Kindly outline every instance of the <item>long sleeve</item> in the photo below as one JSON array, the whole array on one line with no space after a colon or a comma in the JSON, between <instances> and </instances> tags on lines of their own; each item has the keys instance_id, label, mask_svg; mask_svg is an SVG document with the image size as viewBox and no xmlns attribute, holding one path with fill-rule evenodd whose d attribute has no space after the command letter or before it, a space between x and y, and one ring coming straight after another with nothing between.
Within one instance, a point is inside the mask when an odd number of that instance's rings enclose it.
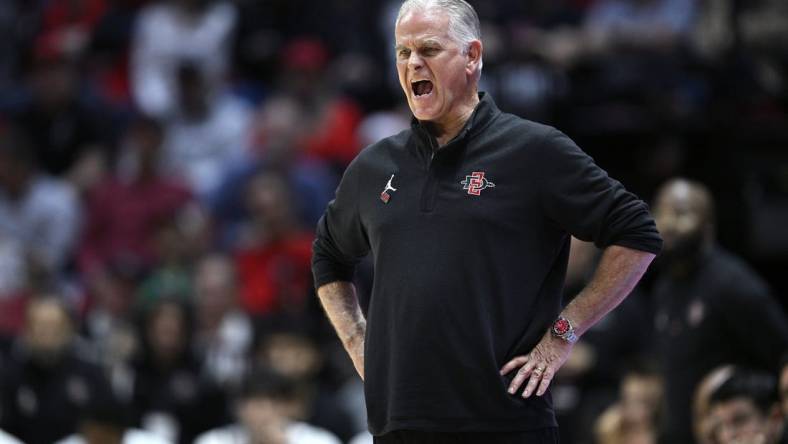
<instances>
[{"instance_id":1,"label":"long sleeve","mask_svg":"<svg viewBox=\"0 0 788 444\"><path fill-rule=\"evenodd\" d=\"M319 220L316 231L316 238L313 245L312 269L316 288L328 283L338 281L351 281L357 264L369 251L369 242L359 214L359 200L358 196L359 178L359 165L360 161L357 157L348 167L337 190L335 199L329 203L325 213Z\"/></svg>"},{"instance_id":2,"label":"long sleeve","mask_svg":"<svg viewBox=\"0 0 788 444\"><path fill-rule=\"evenodd\" d=\"M545 166L539 184L543 187L540 193L542 206L547 216L559 226L579 239L593 242L602 249L612 244L657 254L661 249L662 241L646 204L624 188L621 183L610 178L605 171L596 165L592 158L575 145L567 136L554 129L546 137L537 152Z\"/></svg>"}]
</instances>

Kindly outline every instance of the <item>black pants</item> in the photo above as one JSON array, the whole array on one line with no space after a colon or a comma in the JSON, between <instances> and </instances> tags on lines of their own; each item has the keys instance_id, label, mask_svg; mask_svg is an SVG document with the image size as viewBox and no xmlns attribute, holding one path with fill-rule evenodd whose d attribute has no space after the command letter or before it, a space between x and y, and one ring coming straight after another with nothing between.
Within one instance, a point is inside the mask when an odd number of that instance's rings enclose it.
<instances>
[{"instance_id":1,"label":"black pants","mask_svg":"<svg viewBox=\"0 0 788 444\"><path fill-rule=\"evenodd\" d=\"M455 433L439 432L404 431L395 431L379 436L374 437L374 444L559 444L559 434L557 428L547 428L534 431L522 432L506 432L502 433L474 432Z\"/></svg>"}]
</instances>

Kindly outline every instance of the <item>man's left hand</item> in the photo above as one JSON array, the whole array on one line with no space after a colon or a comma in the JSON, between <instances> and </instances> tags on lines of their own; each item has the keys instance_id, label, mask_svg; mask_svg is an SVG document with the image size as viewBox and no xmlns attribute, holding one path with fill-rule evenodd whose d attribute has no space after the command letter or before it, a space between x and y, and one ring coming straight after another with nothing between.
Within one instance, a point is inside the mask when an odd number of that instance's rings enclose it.
<instances>
[{"instance_id":1,"label":"man's left hand","mask_svg":"<svg viewBox=\"0 0 788 444\"><path fill-rule=\"evenodd\" d=\"M528 377L528 382L522 394L522 398L528 398L536 391L537 396L542 396L546 391L555 375L567 359L572 349L573 344L556 337L548 331L530 353L515 357L500 370L501 375L506 375L514 369L520 367L507 390L511 394L515 394Z\"/></svg>"}]
</instances>

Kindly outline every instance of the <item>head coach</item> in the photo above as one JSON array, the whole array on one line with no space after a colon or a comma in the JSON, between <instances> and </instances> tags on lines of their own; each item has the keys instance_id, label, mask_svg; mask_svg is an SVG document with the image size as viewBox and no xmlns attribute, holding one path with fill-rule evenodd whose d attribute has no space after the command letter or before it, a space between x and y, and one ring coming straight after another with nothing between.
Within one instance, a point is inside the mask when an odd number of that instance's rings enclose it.
<instances>
[{"instance_id":1,"label":"head coach","mask_svg":"<svg viewBox=\"0 0 788 444\"><path fill-rule=\"evenodd\" d=\"M376 443L558 443L558 433L549 390L550 383L580 336L628 295L661 247L661 240L646 204L624 189L560 131L499 111L490 95L478 91L483 52L478 16L464 0L408 0L402 4L395 27L397 68L400 83L414 117L410 129L365 148L347 168L334 199L319 222L313 253L313 273L319 299L364 382L369 425ZM564 308L561 295L572 234L605 250L593 280ZM374 283L366 319L360 310L352 280L356 263L371 250L374 264Z\"/></svg>"}]
</instances>

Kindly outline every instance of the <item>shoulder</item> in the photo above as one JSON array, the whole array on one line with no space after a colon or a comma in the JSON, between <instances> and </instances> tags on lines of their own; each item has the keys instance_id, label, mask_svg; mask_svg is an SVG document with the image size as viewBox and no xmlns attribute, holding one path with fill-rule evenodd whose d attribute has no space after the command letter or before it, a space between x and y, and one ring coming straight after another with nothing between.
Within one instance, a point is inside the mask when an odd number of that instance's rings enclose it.
<instances>
[{"instance_id":1,"label":"shoulder","mask_svg":"<svg viewBox=\"0 0 788 444\"><path fill-rule=\"evenodd\" d=\"M198 444L218 444L244 442L247 442L247 437L242 427L234 425L224 427L210 430L198 436L193 443Z\"/></svg>"},{"instance_id":2,"label":"shoulder","mask_svg":"<svg viewBox=\"0 0 788 444\"><path fill-rule=\"evenodd\" d=\"M130 429L125 432L123 440L123 444L168 444L168 441L155 434L139 429Z\"/></svg>"},{"instance_id":3,"label":"shoulder","mask_svg":"<svg viewBox=\"0 0 788 444\"><path fill-rule=\"evenodd\" d=\"M484 131L483 140L493 142L502 141L507 145L515 145L520 149L525 149L532 155L554 155L571 150L577 149L576 145L566 134L552 126L523 118L513 114L502 112Z\"/></svg>"},{"instance_id":4,"label":"shoulder","mask_svg":"<svg viewBox=\"0 0 788 444\"><path fill-rule=\"evenodd\" d=\"M56 442L55 444L85 444L86 442L84 438L79 435L71 435ZM8 444L21 443L21 441L16 440L12 437L0 431L0 444Z\"/></svg>"},{"instance_id":5,"label":"shoulder","mask_svg":"<svg viewBox=\"0 0 788 444\"><path fill-rule=\"evenodd\" d=\"M768 294L768 286L761 276L748 264L741 258L726 250L720 247L716 247L712 252L711 262L712 266L710 270L714 275L719 277L720 288L724 294L735 297L745 297L750 298Z\"/></svg>"},{"instance_id":6,"label":"shoulder","mask_svg":"<svg viewBox=\"0 0 788 444\"><path fill-rule=\"evenodd\" d=\"M394 135L385 138L368 146L361 150L354 160L349 164L348 169L352 169L367 168L384 162L397 153L402 152L408 148L412 135L412 129L406 129Z\"/></svg>"},{"instance_id":7,"label":"shoulder","mask_svg":"<svg viewBox=\"0 0 788 444\"><path fill-rule=\"evenodd\" d=\"M37 177L34 183L32 190L33 199L37 202L47 202L53 204L63 203L76 204L78 199L77 191L71 185L64 181L51 177L42 175Z\"/></svg>"},{"instance_id":8,"label":"shoulder","mask_svg":"<svg viewBox=\"0 0 788 444\"><path fill-rule=\"evenodd\" d=\"M287 432L288 443L295 444L341 444L338 438L334 435L326 430L301 422L294 422L288 427Z\"/></svg>"}]
</instances>

